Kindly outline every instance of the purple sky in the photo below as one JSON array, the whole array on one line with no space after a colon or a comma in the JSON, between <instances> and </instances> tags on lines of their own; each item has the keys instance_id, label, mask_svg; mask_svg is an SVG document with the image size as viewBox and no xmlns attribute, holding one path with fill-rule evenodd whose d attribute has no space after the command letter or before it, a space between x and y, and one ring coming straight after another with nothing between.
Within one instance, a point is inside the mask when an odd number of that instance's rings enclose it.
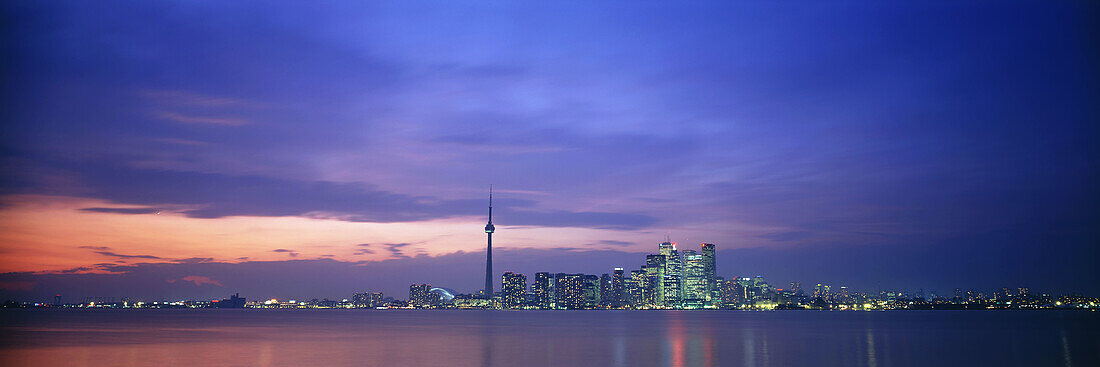
<instances>
[{"instance_id":1,"label":"purple sky","mask_svg":"<svg viewBox=\"0 0 1100 367\"><path fill-rule=\"evenodd\" d=\"M764 274L774 284L826 282L869 290L1027 287L1099 293L1096 246L1100 243L1098 56L1096 5L1089 2L845 3L785 2L733 6L695 2L688 6L587 2L528 5L439 2L288 4L268 2L8 2L2 5L3 100L0 139L0 223L7 234L0 239L0 296L35 298L55 294L149 297L218 297L238 291L249 297L339 297L374 288L404 298L409 282L427 282L470 292L480 287L486 188L493 182L497 191L498 270L605 273L613 267L637 268L668 232L684 246L718 244L720 276ZM217 283L179 281L191 275Z\"/></svg>"}]
</instances>

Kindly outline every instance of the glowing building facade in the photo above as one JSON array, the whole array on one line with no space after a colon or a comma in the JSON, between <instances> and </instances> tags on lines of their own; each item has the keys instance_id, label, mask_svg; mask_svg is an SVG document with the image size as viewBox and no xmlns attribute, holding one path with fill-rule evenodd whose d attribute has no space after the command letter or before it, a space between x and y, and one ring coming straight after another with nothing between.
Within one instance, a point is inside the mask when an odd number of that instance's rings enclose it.
<instances>
[{"instance_id":1,"label":"glowing building facade","mask_svg":"<svg viewBox=\"0 0 1100 367\"><path fill-rule=\"evenodd\" d=\"M503 308L512 309L520 308L525 305L527 289L527 277L523 274L508 272L504 272L502 278L502 283L501 300Z\"/></svg>"}]
</instances>

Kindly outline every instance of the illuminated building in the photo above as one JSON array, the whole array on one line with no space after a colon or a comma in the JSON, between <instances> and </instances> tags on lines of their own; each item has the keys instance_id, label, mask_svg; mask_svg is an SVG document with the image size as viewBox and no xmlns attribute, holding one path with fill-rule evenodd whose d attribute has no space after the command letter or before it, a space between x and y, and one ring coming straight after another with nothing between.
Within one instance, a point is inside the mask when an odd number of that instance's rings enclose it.
<instances>
[{"instance_id":1,"label":"illuminated building","mask_svg":"<svg viewBox=\"0 0 1100 367\"><path fill-rule=\"evenodd\" d=\"M593 275L584 275L583 278L582 292L583 296L583 308L588 309L596 308L600 301L601 297L600 295L601 285L600 277Z\"/></svg>"},{"instance_id":2,"label":"illuminated building","mask_svg":"<svg viewBox=\"0 0 1100 367\"><path fill-rule=\"evenodd\" d=\"M610 275L605 273L600 276L600 288L599 286L600 296L599 305L602 307L612 307L613 302L612 279Z\"/></svg>"},{"instance_id":3,"label":"illuminated building","mask_svg":"<svg viewBox=\"0 0 1100 367\"><path fill-rule=\"evenodd\" d=\"M363 293L357 293L352 296L352 303L353 307L364 308L372 308L381 306L384 304L382 292L365 292Z\"/></svg>"},{"instance_id":4,"label":"illuminated building","mask_svg":"<svg viewBox=\"0 0 1100 367\"><path fill-rule=\"evenodd\" d=\"M611 283L611 299L610 306L616 308L622 307L627 304L625 286L624 272L623 268L614 268Z\"/></svg>"},{"instance_id":5,"label":"illuminated building","mask_svg":"<svg viewBox=\"0 0 1100 367\"><path fill-rule=\"evenodd\" d=\"M631 271L631 276L628 285L628 289L630 305L635 308L643 308L647 305L652 303L652 299L647 300L646 296L651 294L645 291L649 284L646 266L642 266L640 270Z\"/></svg>"},{"instance_id":6,"label":"illuminated building","mask_svg":"<svg viewBox=\"0 0 1100 367\"><path fill-rule=\"evenodd\" d=\"M239 297L239 293L233 295L229 298L218 301L214 301L215 307L220 308L243 308L245 304L245 298Z\"/></svg>"},{"instance_id":7,"label":"illuminated building","mask_svg":"<svg viewBox=\"0 0 1100 367\"><path fill-rule=\"evenodd\" d=\"M647 255L646 260L647 283L643 291L643 297L646 301L646 306L653 307L665 305L665 293L664 289L665 285L666 257L663 255Z\"/></svg>"},{"instance_id":8,"label":"illuminated building","mask_svg":"<svg viewBox=\"0 0 1100 367\"><path fill-rule=\"evenodd\" d=\"M551 275L547 272L539 272L534 274L534 282L532 286L532 292L534 296L535 306L539 308L549 308L552 302L551 283Z\"/></svg>"},{"instance_id":9,"label":"illuminated building","mask_svg":"<svg viewBox=\"0 0 1100 367\"><path fill-rule=\"evenodd\" d=\"M704 259L702 255L693 250L684 250L682 256L684 261L682 298L685 305L691 304L690 308L697 308L706 302L708 293L707 286Z\"/></svg>"},{"instance_id":10,"label":"illuminated building","mask_svg":"<svg viewBox=\"0 0 1100 367\"><path fill-rule=\"evenodd\" d=\"M676 244L669 241L658 244L659 254L665 256L665 269L662 289L663 295L662 304L666 307L675 308L680 306L682 297L682 283L683 271L682 260L679 253L676 248Z\"/></svg>"},{"instance_id":11,"label":"illuminated building","mask_svg":"<svg viewBox=\"0 0 1100 367\"><path fill-rule=\"evenodd\" d=\"M734 308L746 301L744 286L736 279L731 279L723 282L720 290L722 294L723 306L725 308Z\"/></svg>"},{"instance_id":12,"label":"illuminated building","mask_svg":"<svg viewBox=\"0 0 1100 367\"><path fill-rule=\"evenodd\" d=\"M410 284L409 305L415 307L430 307L437 303L430 291L432 287L428 284Z\"/></svg>"},{"instance_id":13,"label":"illuminated building","mask_svg":"<svg viewBox=\"0 0 1100 367\"><path fill-rule=\"evenodd\" d=\"M508 272L504 272L502 278L502 304L503 308L512 309L519 308L524 305L527 291L527 277L523 274Z\"/></svg>"},{"instance_id":14,"label":"illuminated building","mask_svg":"<svg viewBox=\"0 0 1100 367\"><path fill-rule=\"evenodd\" d=\"M584 305L584 285L585 283L584 274L574 274L558 273L555 277L554 282L556 307L560 309L582 309Z\"/></svg>"},{"instance_id":15,"label":"illuminated building","mask_svg":"<svg viewBox=\"0 0 1100 367\"><path fill-rule=\"evenodd\" d=\"M715 245L708 243L701 243L701 249L703 260L705 283L706 281L706 301L711 305L719 303L720 295L717 281L716 256Z\"/></svg>"},{"instance_id":16,"label":"illuminated building","mask_svg":"<svg viewBox=\"0 0 1100 367\"><path fill-rule=\"evenodd\" d=\"M790 283L790 289L789 289L792 294L792 295L801 296L803 293L800 282L795 281Z\"/></svg>"}]
</instances>

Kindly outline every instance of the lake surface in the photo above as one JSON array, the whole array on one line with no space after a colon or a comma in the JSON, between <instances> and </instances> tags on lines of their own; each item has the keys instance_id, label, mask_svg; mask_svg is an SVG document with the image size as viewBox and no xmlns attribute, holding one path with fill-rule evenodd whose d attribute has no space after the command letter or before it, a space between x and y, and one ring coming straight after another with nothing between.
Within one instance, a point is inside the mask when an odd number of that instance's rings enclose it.
<instances>
[{"instance_id":1,"label":"lake surface","mask_svg":"<svg viewBox=\"0 0 1100 367\"><path fill-rule=\"evenodd\" d=\"M825 366L1100 366L1100 312L1076 311L898 311L872 312L784 311L764 312L736 311L556 311L272 310L84 310L0 309L0 366L142 366L155 365L268 366L332 365L337 366Z\"/></svg>"}]
</instances>

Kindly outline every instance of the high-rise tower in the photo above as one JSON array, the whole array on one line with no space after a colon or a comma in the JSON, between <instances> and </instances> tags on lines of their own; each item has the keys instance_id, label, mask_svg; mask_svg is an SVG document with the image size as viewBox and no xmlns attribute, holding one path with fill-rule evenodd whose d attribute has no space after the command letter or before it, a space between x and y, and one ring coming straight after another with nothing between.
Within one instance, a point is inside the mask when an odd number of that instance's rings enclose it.
<instances>
[{"instance_id":1,"label":"high-rise tower","mask_svg":"<svg viewBox=\"0 0 1100 367\"><path fill-rule=\"evenodd\" d=\"M717 304L720 297L719 285L717 281L715 244L706 243L701 244L701 248L703 259L707 293L706 294L706 301L711 304Z\"/></svg>"},{"instance_id":2,"label":"high-rise tower","mask_svg":"<svg viewBox=\"0 0 1100 367\"><path fill-rule=\"evenodd\" d=\"M492 298L493 294L492 271L492 236L495 231L495 227L492 223L492 186L491 184L489 196L488 222L484 229L488 236L487 243L486 264L485 283L484 294L486 298Z\"/></svg>"}]
</instances>

